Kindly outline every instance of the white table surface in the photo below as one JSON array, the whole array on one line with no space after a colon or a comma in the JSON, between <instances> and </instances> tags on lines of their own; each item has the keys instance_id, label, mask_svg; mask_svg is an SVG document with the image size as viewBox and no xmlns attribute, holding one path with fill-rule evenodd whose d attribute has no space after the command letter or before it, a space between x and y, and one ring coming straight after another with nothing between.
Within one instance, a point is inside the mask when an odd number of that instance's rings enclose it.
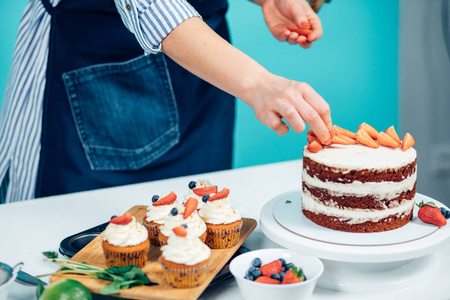
<instances>
[{"instance_id":1,"label":"white table surface","mask_svg":"<svg viewBox=\"0 0 450 300\"><path fill-rule=\"evenodd\" d=\"M154 194L166 193L173 190L179 197L183 197L188 191L187 185L190 180L207 179L220 187L229 187L234 207L240 211L242 216L259 221L260 212L265 203L277 195L301 187L301 160L285 162L170 179L119 187L38 199L16 203L0 205L0 261L12 265L22 261L24 265L23 270L33 275L50 273L56 270L59 266L43 261L42 251L58 251L61 240L68 236L98 225L110 219L112 215L122 214L134 205L147 205ZM316 288L311 300L364 299L450 299L450 243L450 239L437 254L440 264L439 270L433 278L424 278L426 285L419 282L409 288L391 292L369 294L337 292ZM216 286L209 288L202 294L201 299L243 299L233 278ZM264 236L259 225L243 245L253 250L280 246ZM35 292L36 288L13 283L10 287L9 300L27 300L36 299Z\"/></svg>"}]
</instances>

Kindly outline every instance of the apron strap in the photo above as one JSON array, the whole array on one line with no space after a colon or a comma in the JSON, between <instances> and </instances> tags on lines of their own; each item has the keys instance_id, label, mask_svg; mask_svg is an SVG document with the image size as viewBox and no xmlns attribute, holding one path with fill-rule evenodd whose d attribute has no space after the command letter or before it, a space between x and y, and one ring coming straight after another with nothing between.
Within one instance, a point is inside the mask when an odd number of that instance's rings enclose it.
<instances>
[{"instance_id":1,"label":"apron strap","mask_svg":"<svg viewBox=\"0 0 450 300\"><path fill-rule=\"evenodd\" d=\"M47 12L51 15L52 15L55 9L51 3L50 4L49 0L41 0L41 1Z\"/></svg>"}]
</instances>

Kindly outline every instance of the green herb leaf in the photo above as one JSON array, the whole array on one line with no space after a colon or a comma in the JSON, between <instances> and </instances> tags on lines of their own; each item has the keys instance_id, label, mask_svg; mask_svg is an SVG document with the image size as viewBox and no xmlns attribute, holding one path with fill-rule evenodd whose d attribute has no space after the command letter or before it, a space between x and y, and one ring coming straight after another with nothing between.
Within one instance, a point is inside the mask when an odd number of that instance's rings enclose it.
<instances>
[{"instance_id":1,"label":"green herb leaf","mask_svg":"<svg viewBox=\"0 0 450 300\"><path fill-rule=\"evenodd\" d=\"M45 287L43 285L41 280L39 279L38 278L38 283L36 291L36 295L37 299L41 299L40 298L45 289Z\"/></svg>"},{"instance_id":2,"label":"green herb leaf","mask_svg":"<svg viewBox=\"0 0 450 300\"><path fill-rule=\"evenodd\" d=\"M289 204L293 202L289 200L287 200L286 199L285 204Z\"/></svg>"},{"instance_id":3,"label":"green herb leaf","mask_svg":"<svg viewBox=\"0 0 450 300\"><path fill-rule=\"evenodd\" d=\"M116 294L120 293L120 289L121 287L120 282L114 282L101 288L101 294L103 295L107 295Z\"/></svg>"},{"instance_id":4,"label":"green herb leaf","mask_svg":"<svg viewBox=\"0 0 450 300\"><path fill-rule=\"evenodd\" d=\"M49 251L42 252L44 253L42 254L48 258L53 259L58 258L58 253L56 252L50 251Z\"/></svg>"}]
</instances>

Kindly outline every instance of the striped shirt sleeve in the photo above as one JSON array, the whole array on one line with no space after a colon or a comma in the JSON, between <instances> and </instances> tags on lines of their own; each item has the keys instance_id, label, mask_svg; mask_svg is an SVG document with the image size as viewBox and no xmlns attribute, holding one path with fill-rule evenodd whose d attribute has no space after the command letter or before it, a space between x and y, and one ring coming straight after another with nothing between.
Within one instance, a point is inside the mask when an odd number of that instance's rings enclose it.
<instances>
[{"instance_id":1,"label":"striped shirt sleeve","mask_svg":"<svg viewBox=\"0 0 450 300\"><path fill-rule=\"evenodd\" d=\"M197 11L185 0L114 0L117 8L125 25L134 35L146 54L154 54L161 51L161 42L172 30L184 21L193 17L201 17Z\"/></svg>"}]
</instances>

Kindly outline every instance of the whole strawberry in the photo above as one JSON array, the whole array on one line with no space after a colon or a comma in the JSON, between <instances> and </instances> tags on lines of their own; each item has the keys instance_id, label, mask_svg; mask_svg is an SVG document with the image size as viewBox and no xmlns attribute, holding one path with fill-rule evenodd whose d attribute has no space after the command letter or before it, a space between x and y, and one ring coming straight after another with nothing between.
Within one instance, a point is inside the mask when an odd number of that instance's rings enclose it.
<instances>
[{"instance_id":1,"label":"whole strawberry","mask_svg":"<svg viewBox=\"0 0 450 300\"><path fill-rule=\"evenodd\" d=\"M440 210L433 202L429 202L425 203L423 201L418 204L417 204L419 208L418 215L419 219L425 223L434 224L432 225L441 226L439 227L444 226L448 223L446 219L442 214Z\"/></svg>"}]
</instances>

